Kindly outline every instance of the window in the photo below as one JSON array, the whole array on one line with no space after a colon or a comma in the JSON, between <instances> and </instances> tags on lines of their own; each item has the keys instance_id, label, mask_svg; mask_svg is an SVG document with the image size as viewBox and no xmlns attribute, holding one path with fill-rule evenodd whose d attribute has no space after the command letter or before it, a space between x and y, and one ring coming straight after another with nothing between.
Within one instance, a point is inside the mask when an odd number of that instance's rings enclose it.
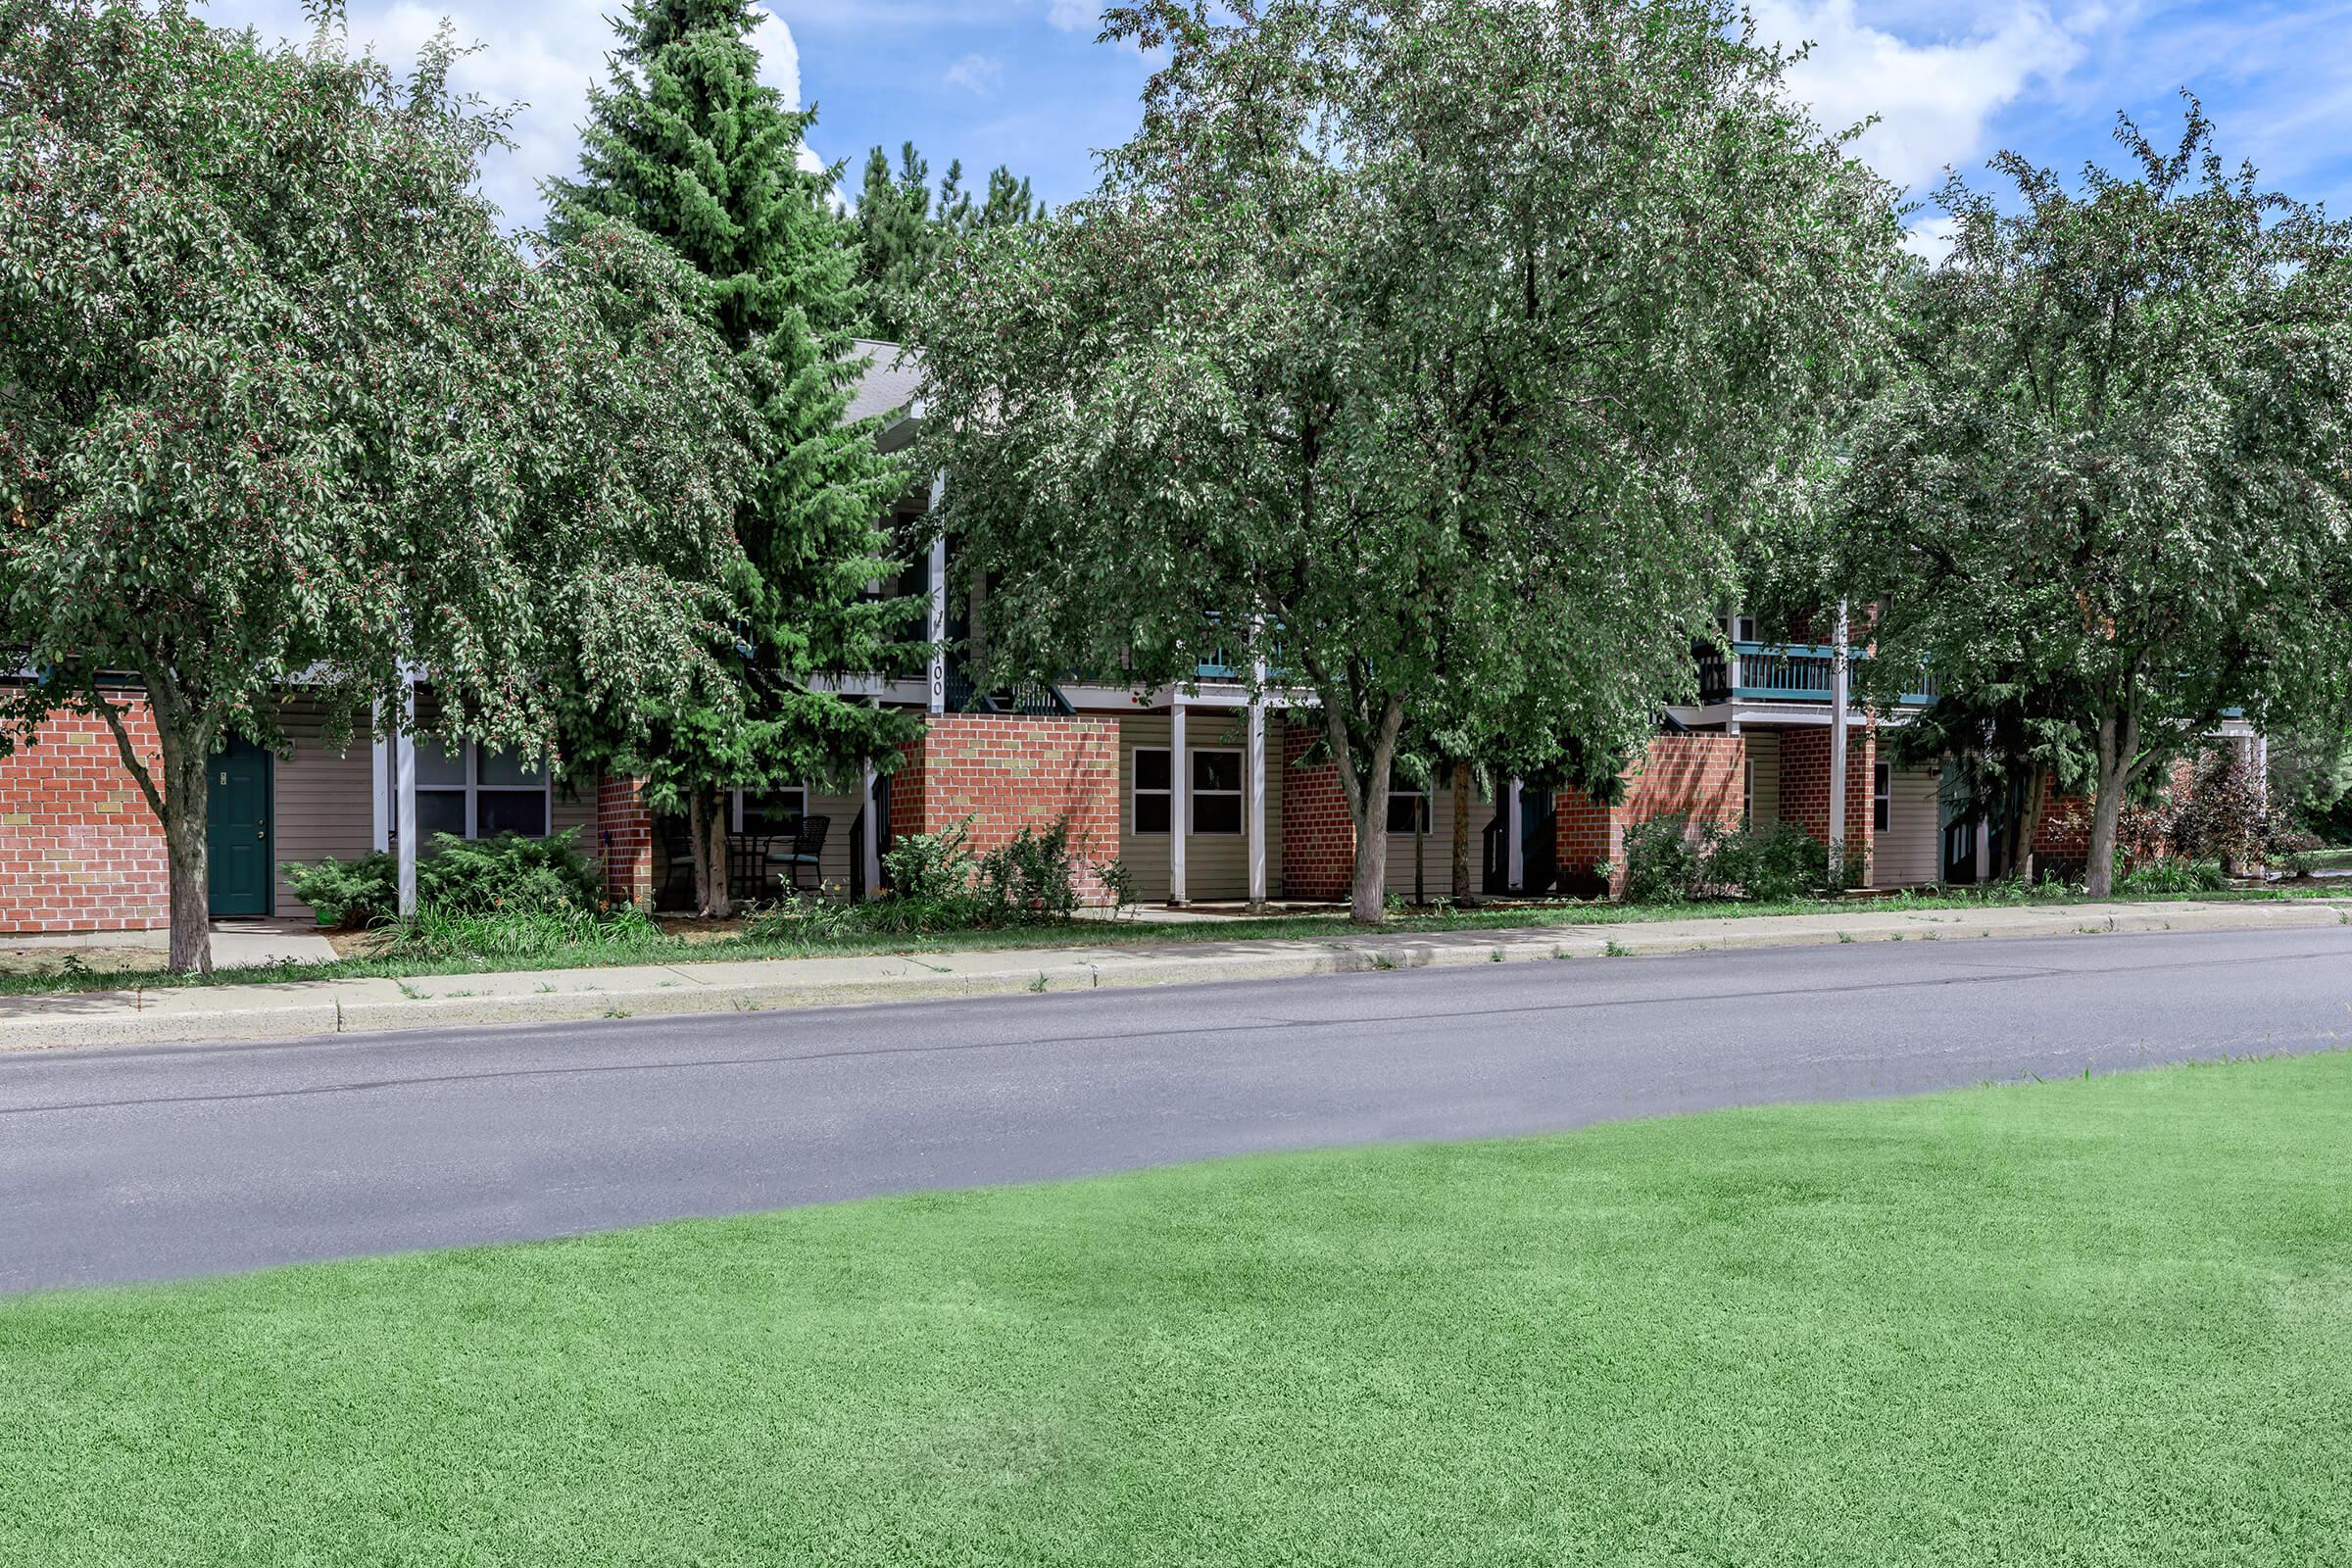
<instances>
[{"instance_id":1,"label":"window","mask_svg":"<svg viewBox=\"0 0 2352 1568\"><path fill-rule=\"evenodd\" d=\"M1425 834L1431 830L1432 804L1430 795L1426 791L1408 790L1392 790L1389 795L1387 808L1387 831L1392 834L1412 834L1417 830Z\"/></svg>"},{"instance_id":2,"label":"window","mask_svg":"<svg viewBox=\"0 0 2352 1568\"><path fill-rule=\"evenodd\" d=\"M430 739L420 737L416 741L416 817L420 844L439 832L470 840L510 832L541 838L549 832L550 783L544 767L525 767L517 759L468 743L461 746L454 755Z\"/></svg>"},{"instance_id":3,"label":"window","mask_svg":"<svg viewBox=\"0 0 2352 1568\"><path fill-rule=\"evenodd\" d=\"M806 785L795 785L764 792L733 791L734 827L736 832L771 835L794 831L807 810L808 793Z\"/></svg>"},{"instance_id":4,"label":"window","mask_svg":"<svg viewBox=\"0 0 2352 1568\"><path fill-rule=\"evenodd\" d=\"M1874 767L1873 800L1874 830L1884 832L1888 829L1890 821L1890 764L1879 761Z\"/></svg>"},{"instance_id":5,"label":"window","mask_svg":"<svg viewBox=\"0 0 2352 1568\"><path fill-rule=\"evenodd\" d=\"M1743 614L1736 614L1733 619L1735 641L1753 642L1757 641L1757 622L1754 616Z\"/></svg>"},{"instance_id":6,"label":"window","mask_svg":"<svg viewBox=\"0 0 2352 1568\"><path fill-rule=\"evenodd\" d=\"M1191 754L1191 832L1195 834L1240 834L1243 830L1243 757L1240 751L1194 750Z\"/></svg>"},{"instance_id":7,"label":"window","mask_svg":"<svg viewBox=\"0 0 2352 1568\"><path fill-rule=\"evenodd\" d=\"M1137 834L1164 834L1170 832L1172 789L1170 755L1167 749L1139 747L1132 750L1132 780L1131 830Z\"/></svg>"}]
</instances>

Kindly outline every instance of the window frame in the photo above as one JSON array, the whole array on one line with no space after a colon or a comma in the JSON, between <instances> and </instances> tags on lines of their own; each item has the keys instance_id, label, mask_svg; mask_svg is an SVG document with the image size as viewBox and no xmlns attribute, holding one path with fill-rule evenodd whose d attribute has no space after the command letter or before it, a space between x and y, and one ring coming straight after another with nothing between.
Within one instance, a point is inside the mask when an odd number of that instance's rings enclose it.
<instances>
[{"instance_id":1,"label":"window frame","mask_svg":"<svg viewBox=\"0 0 2352 1568\"><path fill-rule=\"evenodd\" d=\"M1188 768L1197 760L1209 757L1231 757L1235 765L1235 788L1203 788L1196 769L1188 773L1187 804L1187 836L1243 837L1247 832L1247 766L1245 755L1240 748L1188 747ZM1234 801L1235 827L1230 828L1202 828L1200 824L1200 802L1203 799Z\"/></svg>"},{"instance_id":2,"label":"window frame","mask_svg":"<svg viewBox=\"0 0 2352 1568\"><path fill-rule=\"evenodd\" d=\"M811 792L805 780L768 790L749 791L737 786L730 791L730 833L741 834L745 832L747 796L757 794L765 800L788 794L798 794L800 798L800 814L805 818L808 813Z\"/></svg>"},{"instance_id":3,"label":"window frame","mask_svg":"<svg viewBox=\"0 0 2352 1568\"><path fill-rule=\"evenodd\" d=\"M1135 836L1173 836L1175 823L1173 814L1174 779L1174 753L1171 745L1139 745L1129 746L1128 831ZM1139 758L1147 754L1158 755L1167 760L1166 785L1148 789L1142 782ZM1152 828L1142 825L1138 807L1145 796L1154 798L1162 804L1166 820L1161 827Z\"/></svg>"},{"instance_id":4,"label":"window frame","mask_svg":"<svg viewBox=\"0 0 2352 1568\"><path fill-rule=\"evenodd\" d=\"M1890 830L1891 816L1891 764L1885 761L1875 761L1874 765L1873 788L1873 832L1886 832Z\"/></svg>"},{"instance_id":5,"label":"window frame","mask_svg":"<svg viewBox=\"0 0 2352 1568\"><path fill-rule=\"evenodd\" d=\"M1400 798L1416 800L1419 807L1418 816L1420 831L1425 835L1434 833L1434 792L1428 789L1399 789L1392 787L1388 793L1388 805L1384 820L1388 836L1409 838L1414 835L1415 829L1410 823L1401 829L1395 825L1395 808Z\"/></svg>"},{"instance_id":6,"label":"window frame","mask_svg":"<svg viewBox=\"0 0 2352 1568\"><path fill-rule=\"evenodd\" d=\"M1754 825L1753 808L1754 800L1755 759L1750 755L1743 758L1741 825L1743 829L1752 831Z\"/></svg>"},{"instance_id":7,"label":"window frame","mask_svg":"<svg viewBox=\"0 0 2352 1568\"><path fill-rule=\"evenodd\" d=\"M539 832L521 836L542 840L553 837L554 770L542 762L537 770L542 774L539 784L494 784L482 782L482 760L485 749L477 740L461 741L465 762L463 783L416 783L414 790L420 802L426 795L459 796L463 801L463 838L469 842L482 839L480 801L484 794L522 796L538 794L542 802L542 824ZM419 848L431 836L419 826ZM425 737L416 737L417 743L427 743Z\"/></svg>"}]
</instances>

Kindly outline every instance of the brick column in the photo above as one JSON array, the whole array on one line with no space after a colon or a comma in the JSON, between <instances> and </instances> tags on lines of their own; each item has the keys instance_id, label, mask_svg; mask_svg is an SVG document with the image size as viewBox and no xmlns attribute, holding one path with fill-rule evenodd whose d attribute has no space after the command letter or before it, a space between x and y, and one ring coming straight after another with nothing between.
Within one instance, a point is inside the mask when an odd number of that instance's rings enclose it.
<instances>
[{"instance_id":1,"label":"brick column","mask_svg":"<svg viewBox=\"0 0 2352 1568\"><path fill-rule=\"evenodd\" d=\"M653 902L653 814L643 796L644 780L601 774L597 794L597 843L604 869L607 897L615 905L632 905L650 911Z\"/></svg>"},{"instance_id":2,"label":"brick column","mask_svg":"<svg viewBox=\"0 0 2352 1568\"><path fill-rule=\"evenodd\" d=\"M1354 824L1334 762L1328 760L1309 768L1296 765L1319 737L1312 727L1284 718L1281 722L1281 759L1285 771L1282 795L1281 864L1286 899L1345 902L1353 890Z\"/></svg>"},{"instance_id":3,"label":"brick column","mask_svg":"<svg viewBox=\"0 0 2352 1568\"><path fill-rule=\"evenodd\" d=\"M939 714L929 717L922 735L905 745L906 761L891 779L891 836L944 832L968 821L968 849L977 856L1009 842L1024 828L1039 832L1066 819L1081 903L1107 904L1110 897L1094 866L1118 856L1120 840L1118 726L1113 718L1039 717L1005 714Z\"/></svg>"},{"instance_id":4,"label":"brick column","mask_svg":"<svg viewBox=\"0 0 2352 1568\"><path fill-rule=\"evenodd\" d=\"M1819 843L1829 843L1830 735L1826 726L1784 730L1781 745L1780 811L1783 819L1796 823ZM1849 860L1871 868L1875 858L1874 779L1876 757L1876 727L1865 726L1848 737L1845 812L1846 851Z\"/></svg>"},{"instance_id":5,"label":"brick column","mask_svg":"<svg viewBox=\"0 0 2352 1568\"><path fill-rule=\"evenodd\" d=\"M1555 796L1555 858L1566 877L1590 877L1599 862L1612 863L1608 894L1620 897L1625 888L1624 842L1628 827L1659 815L1684 815L1694 830L1710 823L1735 828L1740 821L1746 744L1744 736L1709 733L1654 737L1623 776L1625 792L1620 805L1604 808L1577 790L1562 788Z\"/></svg>"}]
</instances>

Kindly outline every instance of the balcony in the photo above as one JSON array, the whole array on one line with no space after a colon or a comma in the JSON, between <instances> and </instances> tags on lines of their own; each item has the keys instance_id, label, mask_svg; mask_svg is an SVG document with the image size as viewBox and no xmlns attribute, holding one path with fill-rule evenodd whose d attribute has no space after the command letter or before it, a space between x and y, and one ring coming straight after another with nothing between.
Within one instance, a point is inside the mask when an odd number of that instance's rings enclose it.
<instances>
[{"instance_id":1,"label":"balcony","mask_svg":"<svg viewBox=\"0 0 2352 1568\"><path fill-rule=\"evenodd\" d=\"M1783 702L1828 705L1832 700L1832 669L1836 647L1829 645L1775 645L1749 641L1729 643L1729 653L1714 645L1699 644L1694 651L1698 666L1700 702L1710 705L1731 702ZM1935 701L1934 681L1926 680L1919 691L1904 693L1899 701L1906 706L1925 706ZM1856 661L1869 659L1867 650L1854 649L1849 656Z\"/></svg>"}]
</instances>

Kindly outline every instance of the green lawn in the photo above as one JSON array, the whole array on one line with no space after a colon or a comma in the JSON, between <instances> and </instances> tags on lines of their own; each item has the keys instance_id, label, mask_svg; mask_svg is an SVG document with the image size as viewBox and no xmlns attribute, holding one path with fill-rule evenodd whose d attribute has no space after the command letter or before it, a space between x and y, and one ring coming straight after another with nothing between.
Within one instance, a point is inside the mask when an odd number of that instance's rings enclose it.
<instances>
[{"instance_id":1,"label":"green lawn","mask_svg":"<svg viewBox=\"0 0 2352 1568\"><path fill-rule=\"evenodd\" d=\"M527 953L406 955L223 969L209 975L181 975L83 961L69 967L64 952L48 950L11 961L0 956L0 995L147 988L201 984L283 983L309 980L567 969L621 965L953 951L1216 943L1257 939L1351 940L1367 934L1340 912L1311 912L1174 924L1081 919L1058 925L926 933L918 936L848 934L812 938L690 940L665 934L573 945ZM1951 889L1844 900L1640 906L1598 902L1564 902L1396 915L1382 930L1389 935L1836 912L1961 908L2083 902L2080 895L2054 887L2032 892ZM2352 887L2325 884L2293 888L2246 888L2193 896L2200 903L2352 898ZM2179 895L2124 895L2107 902L2149 904L2179 902Z\"/></svg>"},{"instance_id":2,"label":"green lawn","mask_svg":"<svg viewBox=\"0 0 2352 1568\"><path fill-rule=\"evenodd\" d=\"M15 1564L2321 1564L2352 1556L2352 1054L1859 1103L1713 1114L1524 1141L1256 1158L1049 1187L885 1200L534 1245L299 1269L203 1284L0 1302L0 1562Z\"/></svg>"}]
</instances>

